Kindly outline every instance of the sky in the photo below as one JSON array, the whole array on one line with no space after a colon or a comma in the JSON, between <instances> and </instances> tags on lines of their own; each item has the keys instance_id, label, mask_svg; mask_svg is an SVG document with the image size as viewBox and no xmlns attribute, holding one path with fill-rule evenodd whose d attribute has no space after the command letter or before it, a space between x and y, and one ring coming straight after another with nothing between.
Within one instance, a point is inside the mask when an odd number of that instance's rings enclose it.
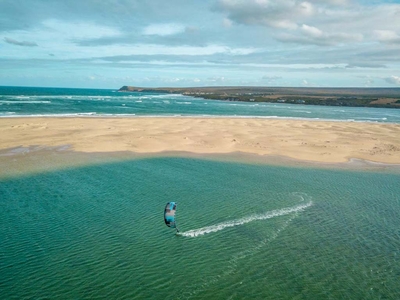
<instances>
[{"instance_id":1,"label":"sky","mask_svg":"<svg viewBox=\"0 0 400 300\"><path fill-rule=\"evenodd\" d=\"M317 87L400 87L400 0L375 1L371 0L310 0L306 1L288 0L167 0L0 0L0 86L31 86L97 88L117 89L124 85L144 87L248 86Z\"/></svg>"}]
</instances>

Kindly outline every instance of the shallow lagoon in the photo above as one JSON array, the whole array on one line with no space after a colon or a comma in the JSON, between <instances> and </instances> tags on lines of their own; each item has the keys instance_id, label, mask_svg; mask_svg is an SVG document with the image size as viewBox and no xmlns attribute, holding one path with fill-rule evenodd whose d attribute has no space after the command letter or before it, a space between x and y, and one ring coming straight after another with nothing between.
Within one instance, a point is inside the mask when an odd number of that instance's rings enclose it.
<instances>
[{"instance_id":1,"label":"shallow lagoon","mask_svg":"<svg viewBox=\"0 0 400 300\"><path fill-rule=\"evenodd\" d=\"M332 299L342 298L363 299L396 299L400 274L399 252L400 246L400 176L398 172L374 171L362 171L305 167L251 164L171 157L128 160L63 169L0 180L1 225L0 298L87 298L110 299ZM163 209L167 201L176 201L178 205L178 220L182 235L177 235L163 223Z\"/></svg>"}]
</instances>

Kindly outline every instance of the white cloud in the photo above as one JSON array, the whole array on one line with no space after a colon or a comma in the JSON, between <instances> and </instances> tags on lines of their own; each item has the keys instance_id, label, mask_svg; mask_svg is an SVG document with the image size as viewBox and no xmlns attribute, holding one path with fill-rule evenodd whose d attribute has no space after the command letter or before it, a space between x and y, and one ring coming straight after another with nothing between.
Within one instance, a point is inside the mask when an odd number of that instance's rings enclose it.
<instances>
[{"instance_id":1,"label":"white cloud","mask_svg":"<svg viewBox=\"0 0 400 300\"><path fill-rule=\"evenodd\" d=\"M289 0L271 1L249 0L220 0L218 9L226 14L227 18L237 23L249 26L263 26L274 30L274 36L280 41L303 44L322 45L333 45L366 41L377 41L394 44L400 43L400 35L392 29L400 28L400 4L380 3L372 5L365 5L349 0L315 0L303 1Z\"/></svg>"},{"instance_id":2,"label":"white cloud","mask_svg":"<svg viewBox=\"0 0 400 300\"><path fill-rule=\"evenodd\" d=\"M308 2L304 1L306 2L301 2L299 5L299 10L301 11L302 15L308 16L312 16L313 15L315 11L314 10L314 6L309 2Z\"/></svg>"},{"instance_id":3,"label":"white cloud","mask_svg":"<svg viewBox=\"0 0 400 300\"><path fill-rule=\"evenodd\" d=\"M374 79L368 76L367 77L365 81L365 86L368 87L372 86L374 83Z\"/></svg>"},{"instance_id":4,"label":"white cloud","mask_svg":"<svg viewBox=\"0 0 400 300\"><path fill-rule=\"evenodd\" d=\"M391 77L385 78L386 82L390 83L391 84L399 85L400 87L400 76L396 76L392 75Z\"/></svg>"},{"instance_id":5,"label":"white cloud","mask_svg":"<svg viewBox=\"0 0 400 300\"><path fill-rule=\"evenodd\" d=\"M326 5L340 6L344 6L348 5L353 1L351 0L310 0L310 2L318 3Z\"/></svg>"},{"instance_id":6,"label":"white cloud","mask_svg":"<svg viewBox=\"0 0 400 300\"><path fill-rule=\"evenodd\" d=\"M275 1L257 0L220 0L218 3L218 9L228 14L228 18L238 23L241 23L249 25L261 25L275 28L292 29L297 28L297 24L294 20L301 18L310 16L314 14L314 7L310 2L304 1L304 2L288 0Z\"/></svg>"},{"instance_id":7,"label":"white cloud","mask_svg":"<svg viewBox=\"0 0 400 300\"><path fill-rule=\"evenodd\" d=\"M217 76L208 78L207 79L208 82L218 83L223 82L225 81L225 77L221 76Z\"/></svg>"},{"instance_id":8,"label":"white cloud","mask_svg":"<svg viewBox=\"0 0 400 300\"><path fill-rule=\"evenodd\" d=\"M322 31L319 29L315 27L306 25L307 24L303 24L301 27L301 30L304 34L313 38L318 38L323 36L324 35Z\"/></svg>"},{"instance_id":9,"label":"white cloud","mask_svg":"<svg viewBox=\"0 0 400 300\"><path fill-rule=\"evenodd\" d=\"M283 78L280 76L270 76L264 75L263 77L262 75L262 80L267 82L269 84L276 84L277 81Z\"/></svg>"},{"instance_id":10,"label":"white cloud","mask_svg":"<svg viewBox=\"0 0 400 300\"><path fill-rule=\"evenodd\" d=\"M304 79L301 81L301 85L307 87L316 87L319 85L313 81L312 82L306 79Z\"/></svg>"},{"instance_id":11,"label":"white cloud","mask_svg":"<svg viewBox=\"0 0 400 300\"><path fill-rule=\"evenodd\" d=\"M263 23L269 26L276 28L283 29L287 29L292 30L298 28L298 25L295 23L289 20L264 20Z\"/></svg>"},{"instance_id":12,"label":"white cloud","mask_svg":"<svg viewBox=\"0 0 400 300\"><path fill-rule=\"evenodd\" d=\"M50 37L57 37L65 39L76 39L80 40L87 39L94 39L106 37L113 37L120 36L121 32L117 29L112 27L105 26L90 22L66 22L54 19L48 19L42 23L43 28L37 28L36 31L37 34L44 35Z\"/></svg>"},{"instance_id":13,"label":"white cloud","mask_svg":"<svg viewBox=\"0 0 400 300\"><path fill-rule=\"evenodd\" d=\"M180 24L168 23L170 24L153 24L148 26L144 28L142 33L145 35L153 35L164 36L173 35L184 32L186 27Z\"/></svg>"},{"instance_id":14,"label":"white cloud","mask_svg":"<svg viewBox=\"0 0 400 300\"><path fill-rule=\"evenodd\" d=\"M359 34L348 34L344 33L332 34L328 34L321 31L314 27L304 27L302 26L298 34L294 33L284 33L276 36L277 40L282 42L313 45L326 46L338 45L344 43L354 43L363 41L363 36Z\"/></svg>"},{"instance_id":15,"label":"white cloud","mask_svg":"<svg viewBox=\"0 0 400 300\"><path fill-rule=\"evenodd\" d=\"M282 79L282 77L280 76L266 76L266 75L262 77L262 79L269 80L273 80Z\"/></svg>"},{"instance_id":16,"label":"white cloud","mask_svg":"<svg viewBox=\"0 0 400 300\"><path fill-rule=\"evenodd\" d=\"M377 40L384 43L400 43L400 35L398 35L395 31L391 30L374 30L373 33Z\"/></svg>"},{"instance_id":17,"label":"white cloud","mask_svg":"<svg viewBox=\"0 0 400 300\"><path fill-rule=\"evenodd\" d=\"M232 21L230 19L226 18L224 18L223 21L223 26L226 28L228 28L232 26Z\"/></svg>"}]
</instances>

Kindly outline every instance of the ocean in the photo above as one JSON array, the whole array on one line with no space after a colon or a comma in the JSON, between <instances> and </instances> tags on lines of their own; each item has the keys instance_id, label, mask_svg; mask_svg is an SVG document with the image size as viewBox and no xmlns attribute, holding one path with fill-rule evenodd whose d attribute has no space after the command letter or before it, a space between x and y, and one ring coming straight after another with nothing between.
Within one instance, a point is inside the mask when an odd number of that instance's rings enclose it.
<instances>
[{"instance_id":1,"label":"ocean","mask_svg":"<svg viewBox=\"0 0 400 300\"><path fill-rule=\"evenodd\" d=\"M74 154L64 150L59 152L50 149L40 153L17 153L0 159L1 174L18 164L22 169L10 176L0 176L0 299L400 299L400 172L398 168L371 168L263 163L193 157L181 157L177 155L144 157L119 157L112 153L104 154L93 160L93 155L76 153L81 163L72 164ZM144 94L123 94L113 91L36 89L38 94L16 91L13 95L2 93L0 99L2 115L86 115L91 118L100 115L178 115L252 116L294 118L308 118L298 110L311 111L310 118L337 120L353 119L374 122L399 122L399 110L363 108L317 107L298 105L259 104L260 110L252 109L252 104L202 100L178 95ZM165 204L170 201L177 202L178 233L164 225L163 215ZM30 159L41 166L40 172L23 172ZM130 113L118 113L126 106ZM60 160L62 167L53 168Z\"/></svg>"},{"instance_id":2,"label":"ocean","mask_svg":"<svg viewBox=\"0 0 400 300\"><path fill-rule=\"evenodd\" d=\"M284 118L324 120L379 122L400 123L400 109L371 108L361 107L338 107L280 103L263 103L207 100L184 95L134 92L130 93L113 90L52 88L14 87L0 87L0 117L37 116L86 116L90 117L101 116L123 116L127 117L140 116L225 116L271 118Z\"/></svg>"}]
</instances>

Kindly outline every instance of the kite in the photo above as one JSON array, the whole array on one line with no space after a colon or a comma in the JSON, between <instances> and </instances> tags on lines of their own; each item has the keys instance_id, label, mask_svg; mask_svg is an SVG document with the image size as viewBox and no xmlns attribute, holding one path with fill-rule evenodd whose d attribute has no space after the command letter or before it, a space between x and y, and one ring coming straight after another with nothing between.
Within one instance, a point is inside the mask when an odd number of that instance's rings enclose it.
<instances>
[{"instance_id":1,"label":"kite","mask_svg":"<svg viewBox=\"0 0 400 300\"><path fill-rule=\"evenodd\" d=\"M177 204L174 202L168 202L166 205L164 212L164 220L166 225L171 228L176 228L177 232L179 232L179 231L176 225L176 220L175 216L176 212L176 208Z\"/></svg>"}]
</instances>

